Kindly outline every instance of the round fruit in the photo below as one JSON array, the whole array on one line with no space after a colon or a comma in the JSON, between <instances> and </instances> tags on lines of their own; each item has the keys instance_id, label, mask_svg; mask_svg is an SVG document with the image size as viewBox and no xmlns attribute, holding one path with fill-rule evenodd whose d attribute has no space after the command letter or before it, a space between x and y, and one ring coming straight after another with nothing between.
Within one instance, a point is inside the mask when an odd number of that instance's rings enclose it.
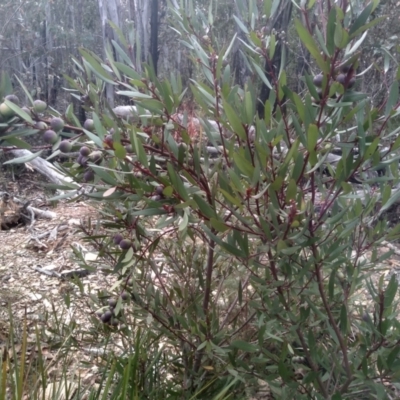
<instances>
[{"instance_id":1,"label":"round fruit","mask_svg":"<svg viewBox=\"0 0 400 400\"><path fill-rule=\"evenodd\" d=\"M80 154L77 159L77 163L83 167L86 167L87 166L88 158L83 156Z\"/></svg>"},{"instance_id":2,"label":"round fruit","mask_svg":"<svg viewBox=\"0 0 400 400\"><path fill-rule=\"evenodd\" d=\"M113 319L110 324L115 327L119 325L119 321L117 319Z\"/></svg>"},{"instance_id":3,"label":"round fruit","mask_svg":"<svg viewBox=\"0 0 400 400\"><path fill-rule=\"evenodd\" d=\"M93 131L94 129L94 123L92 119L86 119L84 123L84 128L89 131Z\"/></svg>"},{"instance_id":4,"label":"round fruit","mask_svg":"<svg viewBox=\"0 0 400 400\"><path fill-rule=\"evenodd\" d=\"M109 322L111 319L113 314L112 313L110 310L108 310L104 312L101 317L102 322L105 323Z\"/></svg>"},{"instance_id":5,"label":"round fruit","mask_svg":"<svg viewBox=\"0 0 400 400\"><path fill-rule=\"evenodd\" d=\"M17 96L13 94L9 95L8 95L4 98L18 105L19 104L19 100Z\"/></svg>"},{"instance_id":6,"label":"round fruit","mask_svg":"<svg viewBox=\"0 0 400 400\"><path fill-rule=\"evenodd\" d=\"M27 113L29 115L31 115L31 110L30 109L26 107L22 107L21 109Z\"/></svg>"},{"instance_id":7,"label":"round fruit","mask_svg":"<svg viewBox=\"0 0 400 400\"><path fill-rule=\"evenodd\" d=\"M115 129L113 128L112 127L109 131L109 134L112 135L115 133Z\"/></svg>"},{"instance_id":8,"label":"round fruit","mask_svg":"<svg viewBox=\"0 0 400 400\"><path fill-rule=\"evenodd\" d=\"M132 153L133 151L132 145L127 145L126 144L125 149L127 153Z\"/></svg>"},{"instance_id":9,"label":"round fruit","mask_svg":"<svg viewBox=\"0 0 400 400\"><path fill-rule=\"evenodd\" d=\"M53 144L57 141L58 137L58 135L52 130L48 130L44 132L43 138L46 143Z\"/></svg>"},{"instance_id":10,"label":"round fruit","mask_svg":"<svg viewBox=\"0 0 400 400\"><path fill-rule=\"evenodd\" d=\"M130 297L129 293L124 291L124 292L121 293L121 298L123 301L127 301Z\"/></svg>"},{"instance_id":11,"label":"round fruit","mask_svg":"<svg viewBox=\"0 0 400 400\"><path fill-rule=\"evenodd\" d=\"M72 149L72 144L67 140L62 140L59 146L59 150L64 153L69 153Z\"/></svg>"},{"instance_id":12,"label":"round fruit","mask_svg":"<svg viewBox=\"0 0 400 400\"><path fill-rule=\"evenodd\" d=\"M121 234L118 234L114 235L113 239L113 243L117 245L123 240L123 238Z\"/></svg>"},{"instance_id":13,"label":"round fruit","mask_svg":"<svg viewBox=\"0 0 400 400\"><path fill-rule=\"evenodd\" d=\"M127 282L128 287L129 286L133 286L134 281L132 280L134 279L130 278L129 279Z\"/></svg>"},{"instance_id":14,"label":"round fruit","mask_svg":"<svg viewBox=\"0 0 400 400\"><path fill-rule=\"evenodd\" d=\"M160 196L164 195L163 194L163 190L164 190L163 186L157 186L155 192L156 190L156 194Z\"/></svg>"},{"instance_id":15,"label":"round fruit","mask_svg":"<svg viewBox=\"0 0 400 400\"><path fill-rule=\"evenodd\" d=\"M349 80L348 84L348 88L352 88L354 85L356 81L356 79L357 78L353 77Z\"/></svg>"},{"instance_id":16,"label":"round fruit","mask_svg":"<svg viewBox=\"0 0 400 400\"><path fill-rule=\"evenodd\" d=\"M6 104L5 103L1 103L0 106L0 114L4 117L6 118L10 118L15 115L14 111Z\"/></svg>"},{"instance_id":17,"label":"round fruit","mask_svg":"<svg viewBox=\"0 0 400 400\"><path fill-rule=\"evenodd\" d=\"M64 127L64 122L61 118L55 117L51 119L50 122L51 129L52 129L57 132L61 131Z\"/></svg>"},{"instance_id":18,"label":"round fruit","mask_svg":"<svg viewBox=\"0 0 400 400\"><path fill-rule=\"evenodd\" d=\"M94 178L94 172L90 169L86 170L83 176L84 181L87 182L92 181Z\"/></svg>"},{"instance_id":19,"label":"round fruit","mask_svg":"<svg viewBox=\"0 0 400 400\"><path fill-rule=\"evenodd\" d=\"M36 121L35 128L41 130L46 130L48 128L46 123L45 123L42 121L38 121L37 123Z\"/></svg>"},{"instance_id":20,"label":"round fruit","mask_svg":"<svg viewBox=\"0 0 400 400\"><path fill-rule=\"evenodd\" d=\"M117 300L114 298L110 298L108 301L109 306L114 308L117 304Z\"/></svg>"},{"instance_id":21,"label":"round fruit","mask_svg":"<svg viewBox=\"0 0 400 400\"><path fill-rule=\"evenodd\" d=\"M323 75L321 74L319 74L314 77L313 82L315 86L320 87L322 86L323 79Z\"/></svg>"},{"instance_id":22,"label":"round fruit","mask_svg":"<svg viewBox=\"0 0 400 400\"><path fill-rule=\"evenodd\" d=\"M336 77L336 81L343 85L345 84L346 80L346 75L344 74L340 74Z\"/></svg>"},{"instance_id":23,"label":"round fruit","mask_svg":"<svg viewBox=\"0 0 400 400\"><path fill-rule=\"evenodd\" d=\"M85 157L89 156L90 152L90 149L88 147L84 146L82 148L81 146L80 153L81 155Z\"/></svg>"},{"instance_id":24,"label":"round fruit","mask_svg":"<svg viewBox=\"0 0 400 400\"><path fill-rule=\"evenodd\" d=\"M47 107L47 105L44 101L40 100L35 100L33 103L33 108L36 113L40 113L45 111Z\"/></svg>"},{"instance_id":25,"label":"round fruit","mask_svg":"<svg viewBox=\"0 0 400 400\"><path fill-rule=\"evenodd\" d=\"M89 159L94 163L96 164L100 164L102 159L102 152L100 151L94 151L89 155Z\"/></svg>"},{"instance_id":26,"label":"round fruit","mask_svg":"<svg viewBox=\"0 0 400 400\"><path fill-rule=\"evenodd\" d=\"M132 247L132 243L131 241L127 239L124 239L120 241L119 245L122 250L127 250Z\"/></svg>"},{"instance_id":27,"label":"round fruit","mask_svg":"<svg viewBox=\"0 0 400 400\"><path fill-rule=\"evenodd\" d=\"M345 74L346 74L350 71L351 67L350 65L343 65L340 69L341 72Z\"/></svg>"}]
</instances>

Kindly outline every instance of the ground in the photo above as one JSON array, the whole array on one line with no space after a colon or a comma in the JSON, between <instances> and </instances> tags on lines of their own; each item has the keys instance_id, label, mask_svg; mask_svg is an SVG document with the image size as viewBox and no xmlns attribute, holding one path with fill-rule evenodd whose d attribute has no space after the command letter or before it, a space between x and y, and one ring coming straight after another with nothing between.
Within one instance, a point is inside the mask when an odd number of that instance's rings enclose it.
<instances>
[{"instance_id":1,"label":"ground","mask_svg":"<svg viewBox=\"0 0 400 400\"><path fill-rule=\"evenodd\" d=\"M21 225L8 230L0 230L0 351L10 340L10 311L17 336L15 342L20 346L24 322L26 314L28 341L28 355L35 356L36 348L35 325L43 328L42 332L49 343L42 343L42 350L48 362L48 373L57 374L58 346L54 346L59 327L52 316L55 312L68 325L72 318L83 327L88 325L88 319L93 318L93 311L88 303L88 298L79 293L79 288L69 280L50 276L38 272L37 268L49 271L63 272L79 268L73 258L72 246L88 246L82 240L82 236L78 228L81 223L87 223L89 218L96 219L96 209L85 201L69 203L65 201L51 204L46 201L52 195L42 187L43 179L35 171L21 170L14 181L10 171L0 170L0 189L23 200L30 200L35 207L56 213L56 218L50 220L37 218L32 227ZM96 349L86 347L84 341L80 341L76 347L75 359L80 361L75 373L80 375L86 385L94 382L97 370L90 361L96 356ZM109 278L100 273L81 278L84 289L89 283L92 291L110 288L112 277ZM73 293L79 302L74 302L68 307L65 300L67 295ZM88 361L90 366L86 368L81 367L83 361ZM86 255L90 257L92 253L87 250Z\"/></svg>"}]
</instances>

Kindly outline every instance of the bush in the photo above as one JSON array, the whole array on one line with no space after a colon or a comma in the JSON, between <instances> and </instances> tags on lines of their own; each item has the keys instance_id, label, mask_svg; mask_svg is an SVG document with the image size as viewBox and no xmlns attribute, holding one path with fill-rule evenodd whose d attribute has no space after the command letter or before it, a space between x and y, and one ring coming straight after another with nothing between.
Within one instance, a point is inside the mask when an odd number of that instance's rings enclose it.
<instances>
[{"instance_id":1,"label":"bush","mask_svg":"<svg viewBox=\"0 0 400 400\"><path fill-rule=\"evenodd\" d=\"M393 82L384 108L372 109L366 95L358 91L355 76L364 32L374 23L366 23L374 8L370 5L352 21L343 20L340 9L332 8L328 16L327 41L316 38L296 20L296 32L313 57L323 79L305 75L307 91L301 95L288 88L284 69L270 83L261 66L274 55L275 33L262 37L251 30L245 56L256 77L271 89L262 118L257 115L256 85L250 80L244 88L232 85L228 56L231 46L219 50L214 37L204 42L201 17L174 14L175 26L205 75L190 86L199 118L180 112L185 92L177 75L163 80L157 78L152 67L146 64L142 76L135 71L121 48L117 48L125 63L107 59L114 73L91 52L83 49L81 70L95 77L96 84L73 85L93 102L91 130L83 129L85 151L67 171L78 183L91 171L86 197L98 202L102 228L86 237L99 251L97 262L118 278L109 295L118 296L104 324L130 342L127 358L117 357L112 371L141 398L246 398L267 384L276 399L301 399L388 398L386 382L395 383L400 370L400 324L397 318L397 280L371 279L391 253L381 250L382 242L398 238L399 226L389 227L384 212L397 202L400 192L393 189L398 182L398 150L400 143L396 130L389 129L389 121L398 116L398 81ZM111 111L98 96L110 80L125 86L116 93L134 99L135 107ZM134 359L142 368L128 384L124 370ZM92 310L105 311L103 302L93 295ZM372 301L361 306L358 297L367 289ZM5 102L20 117L29 122L16 105ZM70 108L66 114L71 123L77 123ZM87 264L81 257L81 266L91 269L96 263ZM145 333L147 341L140 342L138 329ZM150 373L155 387L145 386ZM385 167L386 176L376 174Z\"/></svg>"}]
</instances>

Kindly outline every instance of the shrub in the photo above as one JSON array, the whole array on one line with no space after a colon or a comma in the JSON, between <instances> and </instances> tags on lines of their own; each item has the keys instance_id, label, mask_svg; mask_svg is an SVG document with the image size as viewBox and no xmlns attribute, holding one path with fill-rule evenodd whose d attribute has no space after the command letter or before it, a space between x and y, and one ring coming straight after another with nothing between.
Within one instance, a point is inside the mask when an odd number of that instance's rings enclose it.
<instances>
[{"instance_id":1,"label":"shrub","mask_svg":"<svg viewBox=\"0 0 400 400\"><path fill-rule=\"evenodd\" d=\"M85 129L87 156L70 168L71 176L81 179L89 167L95 178L86 196L100 203L101 229L86 238L99 249L98 263L106 264L119 281L110 291L119 296L112 314L122 322L116 327L124 338L136 337L138 326L163 347L162 355L151 347L146 372L158 367L157 392L169 398L245 398L265 383L277 398L385 398L385 381L394 382L400 371L400 326L397 316L397 282L394 276L386 283L383 276L375 282L371 277L391 254L380 249L384 240L397 239L400 226L389 227L384 214L398 199L398 150L400 143L396 130L389 129L389 121L398 116L398 81L393 82L384 108L372 109L366 95L358 91L354 77L361 54L356 52L370 24L365 24L374 8L370 5L352 21L343 20L340 9L332 8L328 20L325 44L297 20L295 24L298 35L316 61L319 79L304 75L307 91L301 95L288 88L284 69L269 82L261 65L273 57L275 40L281 40L273 33L262 37L241 24L249 40L245 56L255 75L271 89L262 118L257 115L256 87L250 80L244 88L232 85L228 55L232 45L218 50L216 37L204 43L201 16L173 15L180 34L205 76L191 84L198 117L179 113L184 93L178 75L161 81L147 64L142 75L136 73L122 49L117 48L125 63L107 59L115 74L111 75L100 60L87 50L80 51L85 62L97 77L97 84L83 85L96 105L92 110L91 131ZM136 102L123 117L102 110L99 94L105 81L123 82L125 90L116 92ZM367 289L372 301L361 306L358 297ZM104 306L93 297L93 310ZM386 175L381 177L375 172L387 166ZM114 241L117 234L123 238L124 247Z\"/></svg>"}]
</instances>

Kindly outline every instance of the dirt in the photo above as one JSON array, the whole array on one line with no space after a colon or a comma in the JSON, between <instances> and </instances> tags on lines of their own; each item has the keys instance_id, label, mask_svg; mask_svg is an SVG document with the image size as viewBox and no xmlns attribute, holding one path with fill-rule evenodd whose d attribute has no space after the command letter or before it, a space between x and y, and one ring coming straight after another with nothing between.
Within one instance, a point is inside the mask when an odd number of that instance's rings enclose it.
<instances>
[{"instance_id":1,"label":"dirt","mask_svg":"<svg viewBox=\"0 0 400 400\"><path fill-rule=\"evenodd\" d=\"M74 257L72 247L84 249L85 257L94 258L95 254L82 239L83 235L78 226L88 223L89 218L96 219L98 215L95 206L83 201L70 203L63 201L49 203L47 199L53 195L43 187L43 178L35 172L19 168L14 177L10 170L0 170L0 190L25 201L30 201L32 206L55 213L56 217L52 219L36 219L32 226L21 223L8 230L0 230L0 350L10 343L10 321L15 335L14 342L20 350L25 320L27 327L28 356L35 358L37 352L35 327L41 327L41 349L48 364L46 368L51 377L60 376L62 367L58 355L57 331L62 329L53 316L58 316L67 327L72 321L78 325L73 334L79 337L79 332L88 326L89 320L94 317L93 308L89 303L89 297L79 291L79 287L70 280L51 276L38 272L38 270L60 273L80 269ZM74 359L70 366L76 376L79 374L84 384L93 384L97 376L97 368L93 362L98 353L97 349L90 348L84 340L75 342ZM111 288L114 279L101 273L96 273L80 279L85 293L94 292ZM70 305L66 300L68 296L75 299ZM8 354L12 359L12 348ZM86 361L88 367L82 367Z\"/></svg>"}]
</instances>

